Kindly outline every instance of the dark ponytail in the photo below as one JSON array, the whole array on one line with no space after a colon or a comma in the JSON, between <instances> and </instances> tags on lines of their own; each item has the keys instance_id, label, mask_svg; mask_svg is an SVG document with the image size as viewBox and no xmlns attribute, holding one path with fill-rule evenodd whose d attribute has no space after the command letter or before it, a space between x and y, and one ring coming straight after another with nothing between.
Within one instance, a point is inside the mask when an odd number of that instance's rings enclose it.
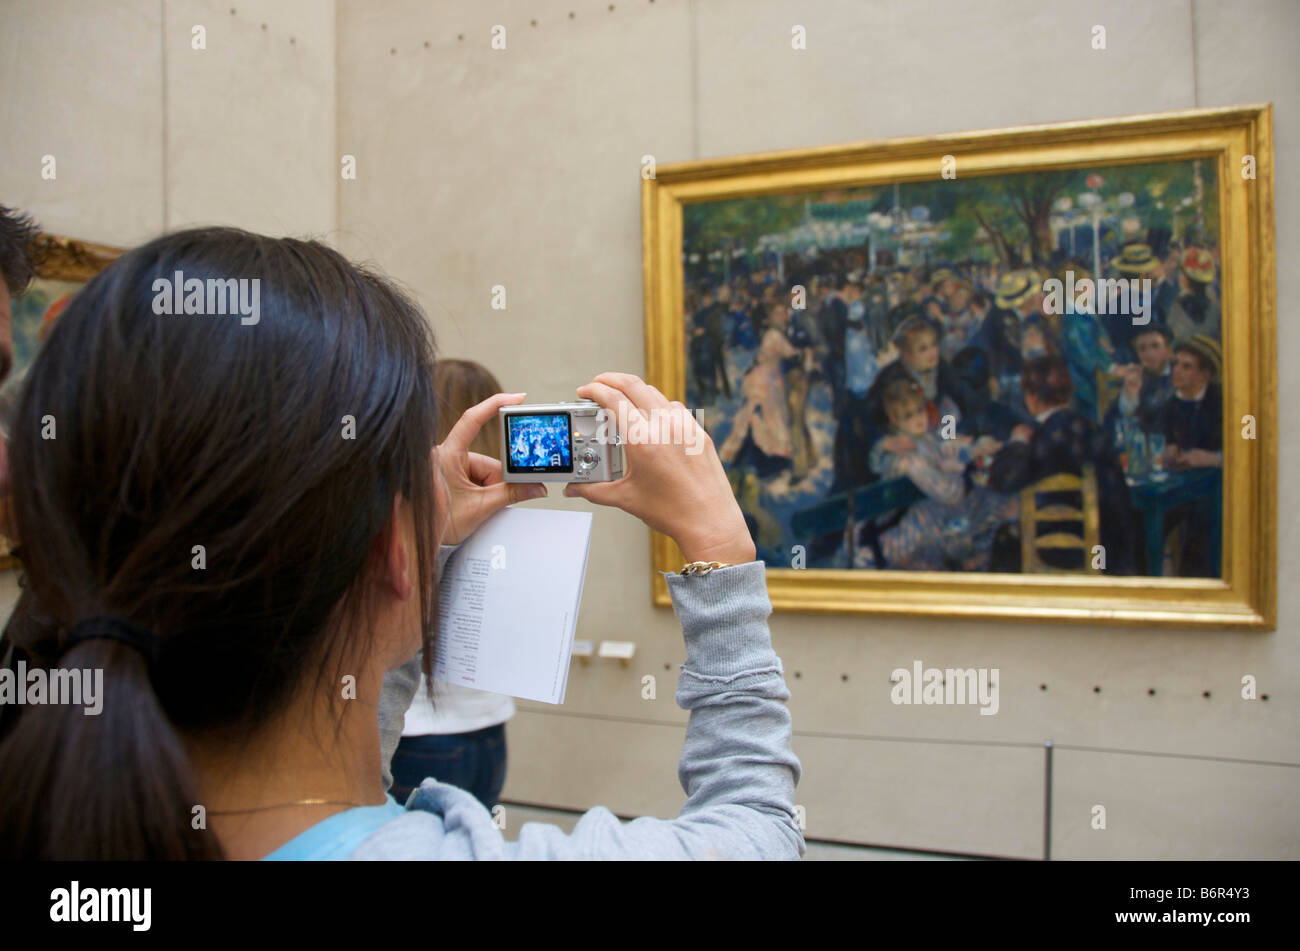
<instances>
[{"instance_id":1,"label":"dark ponytail","mask_svg":"<svg viewBox=\"0 0 1300 951\"><path fill-rule=\"evenodd\" d=\"M102 670L104 695L98 716L75 704L27 706L0 747L0 858L156 859L221 857L220 844L196 821L197 791L182 737L216 732L246 738L273 720L303 686L336 691L340 675L369 653L369 586L364 568L400 494L413 509L423 629L432 632L436 609L432 452L436 427L433 339L418 307L397 288L318 243L258 236L231 229L201 229L168 235L125 255L85 286L63 312L30 370L9 443L15 520L36 621L11 628L16 646L45 668ZM260 280L260 317L250 324L237 315L159 315L154 309L156 280L181 272L186 281ZM106 615L121 618L156 637L156 656L120 640L69 637L81 621Z\"/></svg>"},{"instance_id":2,"label":"dark ponytail","mask_svg":"<svg viewBox=\"0 0 1300 951\"><path fill-rule=\"evenodd\" d=\"M150 683L147 661L138 650L110 640L80 642L58 661L61 669L101 670L112 695L98 715L87 715L79 705L45 704L28 707L0 756L7 786L0 828L0 846L6 858L87 860L221 859L220 845L209 832L193 829L193 807L198 801L185 752Z\"/></svg>"}]
</instances>

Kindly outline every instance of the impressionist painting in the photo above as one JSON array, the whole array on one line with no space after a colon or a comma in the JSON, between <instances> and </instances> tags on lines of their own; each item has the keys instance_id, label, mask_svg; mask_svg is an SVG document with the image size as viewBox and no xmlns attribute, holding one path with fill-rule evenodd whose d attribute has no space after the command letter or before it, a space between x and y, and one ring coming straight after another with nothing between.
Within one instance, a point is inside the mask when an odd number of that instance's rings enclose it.
<instances>
[{"instance_id":1,"label":"impressionist painting","mask_svg":"<svg viewBox=\"0 0 1300 951\"><path fill-rule=\"evenodd\" d=\"M1223 438L1221 301L1217 193L1213 164L1194 160L889 185L692 204L683 210L687 406L700 407L766 562L784 568L799 554L809 567L994 572L1049 570L1197 577L1219 576Z\"/></svg>"},{"instance_id":2,"label":"impressionist painting","mask_svg":"<svg viewBox=\"0 0 1300 951\"><path fill-rule=\"evenodd\" d=\"M27 289L12 301L11 315L14 362L9 377L0 389L0 437L8 439L10 415L16 410L25 377L41 345L57 318L77 291L95 274L122 253L120 249L55 235L42 235L30 252L37 274ZM18 566L8 524L4 497L0 497L0 570L11 570Z\"/></svg>"}]
</instances>

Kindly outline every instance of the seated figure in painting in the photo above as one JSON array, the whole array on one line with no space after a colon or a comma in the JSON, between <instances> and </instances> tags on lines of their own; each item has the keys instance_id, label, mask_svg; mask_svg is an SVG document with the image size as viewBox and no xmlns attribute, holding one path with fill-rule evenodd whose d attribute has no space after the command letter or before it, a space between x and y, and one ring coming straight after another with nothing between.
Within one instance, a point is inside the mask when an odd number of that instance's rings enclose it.
<instances>
[{"instance_id":1,"label":"seated figure in painting","mask_svg":"<svg viewBox=\"0 0 1300 951\"><path fill-rule=\"evenodd\" d=\"M1028 316L1041 314L1041 286L1033 272L1024 269L1003 274L998 283L993 305L969 342L983 350L988 357L995 399L1016 411L1024 411L1019 377L1023 366L1021 330L1023 322Z\"/></svg>"},{"instance_id":2,"label":"seated figure in painting","mask_svg":"<svg viewBox=\"0 0 1300 951\"><path fill-rule=\"evenodd\" d=\"M919 384L909 379L896 379L884 392L883 401L891 432L877 441L870 452L870 466L885 479L907 477L927 498L910 506L899 522L879 535L878 542L883 564L878 562L871 546L859 545L855 566L919 570L988 570L993 539L999 525L1018 516L1018 498L979 487L968 488L964 470L972 460L993 455L1001 445L987 436L977 440L964 436L944 440L930 425L926 396Z\"/></svg>"},{"instance_id":3,"label":"seated figure in painting","mask_svg":"<svg viewBox=\"0 0 1300 951\"><path fill-rule=\"evenodd\" d=\"M1121 324L1128 325L1130 321L1097 317L1098 306L1094 304L1091 308L1071 314L1044 315L1044 322L1054 343L1049 349L1058 351L1066 360L1070 370L1074 389L1074 409L1093 422L1101 421L1100 394L1097 387L1098 372L1112 372L1115 366L1114 346L1099 320L1104 318L1111 327ZM1073 273L1073 281L1092 280L1091 271L1079 263L1072 261L1053 275L1064 286L1070 282L1069 272Z\"/></svg>"},{"instance_id":4,"label":"seated figure in painting","mask_svg":"<svg viewBox=\"0 0 1300 951\"><path fill-rule=\"evenodd\" d=\"M1120 366L1116 370L1122 381L1120 394L1107 412L1104 424L1107 433L1113 434L1125 424L1136 424L1143 433L1164 435L1169 401L1173 397L1171 333L1165 324L1153 323L1139 328L1130 339L1130 344L1137 355L1138 363Z\"/></svg>"},{"instance_id":5,"label":"seated figure in painting","mask_svg":"<svg viewBox=\"0 0 1300 951\"><path fill-rule=\"evenodd\" d=\"M1150 303L1153 317L1162 323L1177 294L1177 282L1166 280L1164 265L1148 243L1133 242L1123 246L1109 266L1113 276L1123 280L1150 280L1152 289ZM1109 320L1105 322L1106 333L1120 362L1130 362L1136 353L1138 334L1143 325L1124 320ZM1074 264L1076 280L1089 275L1086 268Z\"/></svg>"},{"instance_id":6,"label":"seated figure in painting","mask_svg":"<svg viewBox=\"0 0 1300 951\"><path fill-rule=\"evenodd\" d=\"M1035 418L1035 424L1017 426L1007 444L996 454L989 472L989 487L1004 492L1015 492L1058 472L1080 475L1086 463L1094 467L1097 483L1101 543L1105 551L1105 572L1124 575L1136 573L1135 521L1125 477L1108 435L1097 425L1072 409L1072 382L1067 362L1059 356L1044 356L1026 362L1022 375L1022 386L1026 405ZM1019 559L1019 545L1007 545L1007 556ZM1018 570L1018 566L998 565L999 570ZM1077 569L1078 565L1062 563L1056 567Z\"/></svg>"},{"instance_id":7,"label":"seated figure in painting","mask_svg":"<svg viewBox=\"0 0 1300 951\"><path fill-rule=\"evenodd\" d=\"M1007 441L1015 427L1030 421L1029 417L997 401L988 357L982 349L969 345L957 353L952 362L953 371L960 380L965 396L965 411L957 428L958 434L976 436L988 435L1001 442Z\"/></svg>"},{"instance_id":8,"label":"seated figure in painting","mask_svg":"<svg viewBox=\"0 0 1300 951\"><path fill-rule=\"evenodd\" d=\"M976 293L969 283L957 282L952 291L947 325L941 346L941 356L947 360L951 360L968 345L981 324L988 309L990 299L982 292Z\"/></svg>"},{"instance_id":9,"label":"seated figure in painting","mask_svg":"<svg viewBox=\"0 0 1300 951\"><path fill-rule=\"evenodd\" d=\"M925 396L927 413L931 427L939 427L947 415L959 420L965 409L966 393L960 378L940 353L942 329L925 316L914 313L900 322L892 340L898 357L880 369L868 395L873 421L883 430L890 425L883 404L883 392L897 380L911 380L920 386Z\"/></svg>"},{"instance_id":10,"label":"seated figure in painting","mask_svg":"<svg viewBox=\"0 0 1300 951\"><path fill-rule=\"evenodd\" d=\"M870 466L868 455L870 449L889 428L889 421L883 405L883 394L890 385L901 380L915 382L921 389L926 399L926 410L930 428L939 427L946 415L960 421L965 408L965 394L960 379L940 356L941 329L921 314L914 312L900 323L892 339L898 357L880 368L865 391L848 400L840 417L834 445L835 479L831 491L842 491L873 482L880 474Z\"/></svg>"},{"instance_id":11,"label":"seated figure in painting","mask_svg":"<svg viewBox=\"0 0 1300 951\"><path fill-rule=\"evenodd\" d=\"M1188 340L1178 342L1174 348L1175 356L1171 372L1173 398L1166 403L1165 433L1167 441L1165 460L1167 466L1173 469L1222 466L1223 433L1223 418L1222 393L1217 380L1221 370L1221 349L1216 341L1206 335L1197 335Z\"/></svg>"},{"instance_id":12,"label":"seated figure in painting","mask_svg":"<svg viewBox=\"0 0 1300 951\"><path fill-rule=\"evenodd\" d=\"M1223 467L1223 410L1221 389L1216 379L1221 373L1222 358L1219 344L1209 336L1197 335L1176 345L1171 375L1173 394L1166 404L1164 432L1167 440L1164 459L1166 467L1172 470ZM1214 575L1210 552L1210 533L1213 508L1208 499L1203 498L1178 507L1166 515L1165 531L1174 534L1172 549L1176 574L1186 577L1205 577Z\"/></svg>"}]
</instances>

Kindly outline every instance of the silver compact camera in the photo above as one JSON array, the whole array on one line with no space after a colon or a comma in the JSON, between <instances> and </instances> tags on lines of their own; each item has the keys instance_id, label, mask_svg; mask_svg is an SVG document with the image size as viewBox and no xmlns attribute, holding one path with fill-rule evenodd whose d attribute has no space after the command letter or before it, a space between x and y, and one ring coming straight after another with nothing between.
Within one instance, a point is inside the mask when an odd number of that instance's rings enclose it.
<instances>
[{"instance_id":1,"label":"silver compact camera","mask_svg":"<svg viewBox=\"0 0 1300 951\"><path fill-rule=\"evenodd\" d=\"M505 482L605 482L621 479L624 468L622 442L610 413L591 400L507 406L499 410L503 452L503 474Z\"/></svg>"}]
</instances>

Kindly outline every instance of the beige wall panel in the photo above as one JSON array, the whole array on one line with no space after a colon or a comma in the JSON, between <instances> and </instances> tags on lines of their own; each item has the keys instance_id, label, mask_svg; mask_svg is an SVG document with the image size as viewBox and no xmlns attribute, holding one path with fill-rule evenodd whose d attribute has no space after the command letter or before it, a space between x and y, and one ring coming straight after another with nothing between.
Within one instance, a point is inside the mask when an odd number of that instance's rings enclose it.
<instances>
[{"instance_id":1,"label":"beige wall panel","mask_svg":"<svg viewBox=\"0 0 1300 951\"><path fill-rule=\"evenodd\" d=\"M648 815L670 818L677 816L686 798L677 779L677 766L684 739L683 727L520 710L507 726L508 768L502 798L536 805L584 811L600 804L625 817Z\"/></svg>"},{"instance_id":2,"label":"beige wall panel","mask_svg":"<svg viewBox=\"0 0 1300 951\"><path fill-rule=\"evenodd\" d=\"M1300 769L1290 766L1191 760L1060 750L1054 755L1053 859L1161 859L1184 860L1237 859L1300 860ZM1105 807L1105 829L1093 829L1094 806Z\"/></svg>"},{"instance_id":3,"label":"beige wall panel","mask_svg":"<svg viewBox=\"0 0 1300 951\"><path fill-rule=\"evenodd\" d=\"M702 157L862 140L1184 108L1192 106L1192 57L1188 0L1168 0L1044 3L1039 0L995 0L971 4L957 0L813 0L794 4L783 0L717 0L696 4L696 44L699 51L699 131ZM1092 49L1093 26L1105 27L1106 49ZM792 49L794 27L806 30L806 50Z\"/></svg>"},{"instance_id":4,"label":"beige wall panel","mask_svg":"<svg viewBox=\"0 0 1300 951\"><path fill-rule=\"evenodd\" d=\"M336 123L334 0L171 0L166 4L167 208L169 230L196 224L228 224L270 234L331 235L337 223L336 200L339 160L334 146ZM190 45L194 26L206 27L206 50L194 50Z\"/></svg>"},{"instance_id":5,"label":"beige wall panel","mask_svg":"<svg viewBox=\"0 0 1300 951\"><path fill-rule=\"evenodd\" d=\"M340 5L341 151L361 149L358 181L342 187L343 245L381 261L419 293L450 355L473 355L533 399L563 398L597 363L642 369L639 212L635 183L613 166L651 152L661 161L885 137L1194 107L1193 35L1203 50L1207 16L1222 45L1215 69L1238 77L1217 102L1277 99L1279 129L1295 111L1296 61L1281 51L1283 9L1264 5L1250 24L1198 7L1198 31L1188 0L1148 3L803 3L796 7L770 0L714 0L701 4L574 5L574 21L534 16L513 5L447 6L434 15L415 3L344 3ZM1292 635L1295 595L1283 577L1280 633L1264 635L999 623L888 620L786 615L773 618L774 643L785 664L805 779L798 796L811 815L831 816L855 841L975 851L965 827L978 825L991 853L1038 854L1042 804L1004 816L981 805L1002 787L976 778L934 788L914 815L887 808L855 818L844 775L872 773L881 747L899 764L898 789L916 791L910 776L943 769L949 747L872 738L1028 744L1024 748L971 747L973 757L1023 755L1037 784L1042 742L1300 763L1296 699L1287 688L1300 680L1300 649ZM588 719L522 712L512 726L510 797L577 808L600 802L630 813L664 809L681 799L659 749L675 764L681 736L672 690L684 651L672 612L650 609L646 531L621 513L598 509L579 637L636 640L638 655L627 667L598 659L572 668L565 711ZM917 660L938 667L989 666L1001 670L1000 712L982 717L974 707L895 706L889 699L891 670ZM669 739L611 769L588 772L589 759L627 756L604 747L624 730ZM1279 176L1279 261L1296 241L1280 224L1294 193ZM1299 553L1292 523L1282 529L1281 561L1294 578ZM1240 700L1242 675L1255 675L1269 701ZM491 23L506 24L509 52L493 53L487 45ZM491 284L507 284L510 308L503 314L487 306ZM810 732L837 751L826 758L807 756ZM808 29L808 51L789 49L795 22ZM657 676L657 700L641 700L640 677ZM1106 26L1107 50L1091 49L1092 26ZM546 505L582 509L557 493ZM1283 354L1300 346L1282 327ZM667 787L667 804L646 790Z\"/></svg>"},{"instance_id":6,"label":"beige wall panel","mask_svg":"<svg viewBox=\"0 0 1300 951\"><path fill-rule=\"evenodd\" d=\"M800 734L797 726L793 747L805 770L795 800L806 808L806 837L884 846L1020 858L1040 858L1043 852L1045 755L1041 749L958 745L943 743L916 744Z\"/></svg>"},{"instance_id":7,"label":"beige wall panel","mask_svg":"<svg viewBox=\"0 0 1300 951\"><path fill-rule=\"evenodd\" d=\"M573 388L603 369L637 369L643 365L640 283L640 160L645 153L681 156L690 150L691 110L688 6L681 2L618 4L579 2L564 6L511 3L345 2L340 5L340 150L358 155L358 177L341 190L343 247L362 257L373 258L412 287L429 313L445 355L478 358L508 386L538 399L573 399ZM491 309L492 286L506 287L506 310ZM492 26L505 26L506 49L491 49Z\"/></svg>"},{"instance_id":8,"label":"beige wall panel","mask_svg":"<svg viewBox=\"0 0 1300 951\"><path fill-rule=\"evenodd\" d=\"M82 0L11 0L0 5L0 185L0 203L29 210L48 231L112 245L131 245L156 233L162 227L162 102L160 4L155 0L125 0L113 3L87 3ZM42 180L42 156L55 156L56 179Z\"/></svg>"},{"instance_id":9,"label":"beige wall panel","mask_svg":"<svg viewBox=\"0 0 1300 951\"><path fill-rule=\"evenodd\" d=\"M795 735L793 747L804 769L795 800L806 808L807 838L1023 858L1041 858L1043 845L1044 752L1037 749L886 742L821 736ZM680 727L522 710L507 727L510 761L503 798L543 806L584 810L600 804L623 816L677 816L685 798L675 776L684 734Z\"/></svg>"}]
</instances>

